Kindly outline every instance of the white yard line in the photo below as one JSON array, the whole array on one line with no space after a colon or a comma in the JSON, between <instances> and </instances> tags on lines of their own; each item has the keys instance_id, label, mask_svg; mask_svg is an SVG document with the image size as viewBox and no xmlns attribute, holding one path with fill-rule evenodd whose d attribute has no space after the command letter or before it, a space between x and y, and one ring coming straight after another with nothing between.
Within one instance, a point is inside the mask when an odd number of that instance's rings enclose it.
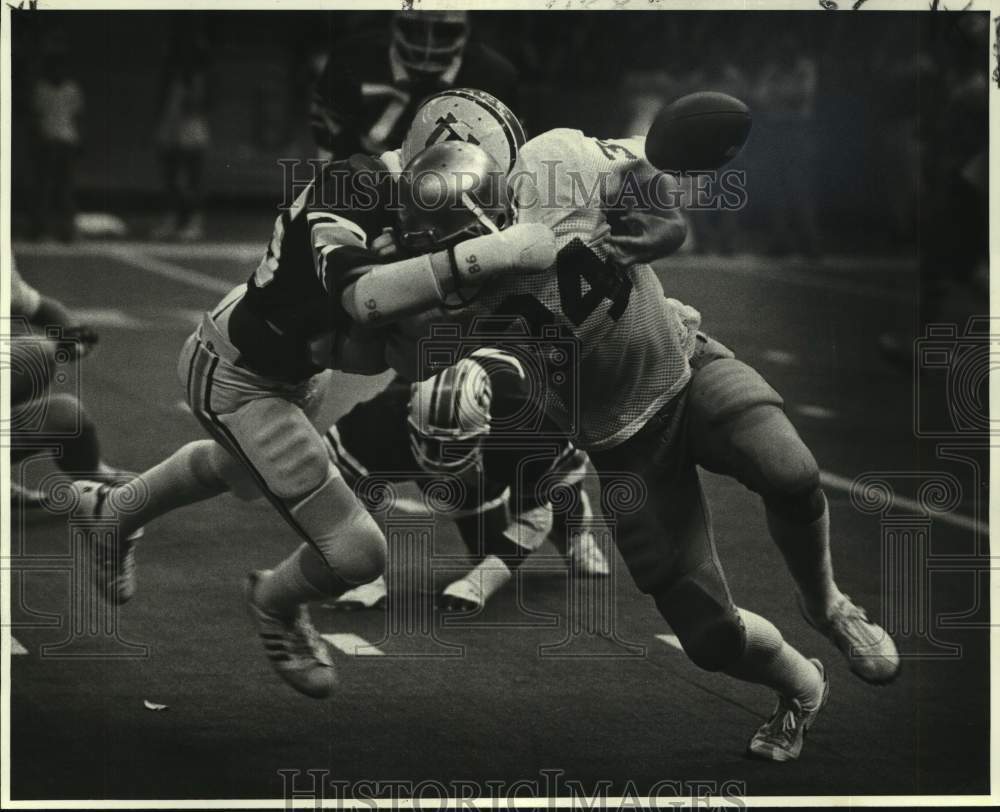
<instances>
[{"instance_id":1,"label":"white yard line","mask_svg":"<svg viewBox=\"0 0 1000 812\"><path fill-rule=\"evenodd\" d=\"M672 634L655 634L656 639L675 649L683 652L683 648L677 636Z\"/></svg>"},{"instance_id":2,"label":"white yard line","mask_svg":"<svg viewBox=\"0 0 1000 812\"><path fill-rule=\"evenodd\" d=\"M104 255L119 251L178 259L220 259L256 263L263 254L266 246L266 242L210 242L186 244L157 242L100 240L88 241L82 240L72 244L50 243L14 242L14 253L30 256L62 258L66 257Z\"/></svg>"},{"instance_id":3,"label":"white yard line","mask_svg":"<svg viewBox=\"0 0 1000 812\"><path fill-rule=\"evenodd\" d=\"M915 268L914 263L905 259L845 255L828 257L822 265L753 256L735 257L696 257L676 256L664 261L679 269L704 269L826 291L896 302L910 300L904 293L833 278L832 274L838 272L853 272L864 269L876 271L908 272ZM252 264L263 254L263 242L208 242L188 244L101 240L79 242L75 244L15 242L14 252L27 256L50 257L69 257L85 255L107 255L147 259L152 263L159 263L158 257L177 259L210 259L231 260ZM159 267L163 269L171 268L210 280L215 279L164 261ZM161 275L169 276L169 271Z\"/></svg>"},{"instance_id":4,"label":"white yard line","mask_svg":"<svg viewBox=\"0 0 1000 812\"><path fill-rule=\"evenodd\" d=\"M380 656L385 653L361 637L351 633L321 634L323 639L344 653L353 656Z\"/></svg>"},{"instance_id":5,"label":"white yard line","mask_svg":"<svg viewBox=\"0 0 1000 812\"><path fill-rule=\"evenodd\" d=\"M126 330L142 330L149 329L151 325L148 321L131 315L119 309L111 308L74 308L73 314L79 322L96 327L108 327Z\"/></svg>"},{"instance_id":6,"label":"white yard line","mask_svg":"<svg viewBox=\"0 0 1000 812\"><path fill-rule=\"evenodd\" d=\"M965 515L953 512L944 512L929 510L915 500L899 495L893 495L894 503L899 506L916 513L929 513L934 519L956 527L985 535L989 533L988 525ZM852 480L826 471L820 471L820 479L822 486L850 494L852 486Z\"/></svg>"},{"instance_id":7,"label":"white yard line","mask_svg":"<svg viewBox=\"0 0 1000 812\"><path fill-rule=\"evenodd\" d=\"M17 639L11 636L11 655L27 655L29 652Z\"/></svg>"},{"instance_id":8,"label":"white yard line","mask_svg":"<svg viewBox=\"0 0 1000 812\"><path fill-rule=\"evenodd\" d=\"M118 261L132 266L140 270L200 289L220 294L229 292L239 283L225 280L141 253L119 247L108 248L104 253Z\"/></svg>"}]
</instances>

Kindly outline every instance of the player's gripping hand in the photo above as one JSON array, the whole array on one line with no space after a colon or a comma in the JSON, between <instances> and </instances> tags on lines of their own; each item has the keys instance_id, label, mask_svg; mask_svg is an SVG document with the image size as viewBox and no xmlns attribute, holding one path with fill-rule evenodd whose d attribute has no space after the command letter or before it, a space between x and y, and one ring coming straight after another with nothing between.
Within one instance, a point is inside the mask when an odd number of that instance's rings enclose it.
<instances>
[{"instance_id":1,"label":"player's gripping hand","mask_svg":"<svg viewBox=\"0 0 1000 812\"><path fill-rule=\"evenodd\" d=\"M88 356L98 342L99 338L98 334L94 328L89 325L83 324L78 324L63 328L62 333L64 338L74 343L77 349L77 357L82 358Z\"/></svg>"},{"instance_id":2,"label":"player's gripping hand","mask_svg":"<svg viewBox=\"0 0 1000 812\"><path fill-rule=\"evenodd\" d=\"M372 241L371 250L384 262L389 262L401 257L402 252L396 237L394 229L387 227Z\"/></svg>"},{"instance_id":3,"label":"player's gripping hand","mask_svg":"<svg viewBox=\"0 0 1000 812\"><path fill-rule=\"evenodd\" d=\"M605 243L611 258L619 267L626 268L632 265L647 263L670 255L680 248L687 235L687 224L682 212L679 183L667 173L657 173L646 180L645 207L641 209L632 208L618 214L607 213L612 233Z\"/></svg>"}]
</instances>

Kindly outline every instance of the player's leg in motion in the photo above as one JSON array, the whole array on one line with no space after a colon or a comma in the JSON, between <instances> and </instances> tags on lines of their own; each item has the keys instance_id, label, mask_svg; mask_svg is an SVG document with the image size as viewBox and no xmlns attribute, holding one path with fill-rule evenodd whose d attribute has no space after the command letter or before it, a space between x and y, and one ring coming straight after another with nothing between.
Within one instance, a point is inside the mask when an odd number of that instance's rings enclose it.
<instances>
[{"instance_id":1,"label":"player's leg in motion","mask_svg":"<svg viewBox=\"0 0 1000 812\"><path fill-rule=\"evenodd\" d=\"M781 398L754 369L734 358L721 357L699 366L697 359L688 400L695 460L708 470L734 477L763 498L770 532L797 586L801 608L808 622L829 638L846 656L852 670L864 680L878 684L893 680L901 666L893 640L841 591L835 581L831 554L829 508L820 484L818 464L783 412Z\"/></svg>"},{"instance_id":2,"label":"player's leg in motion","mask_svg":"<svg viewBox=\"0 0 1000 812\"><path fill-rule=\"evenodd\" d=\"M688 657L699 667L770 687L779 694L777 711L754 735L749 746L752 754L779 761L798 758L805 734L826 701L829 687L821 662L807 659L787 643L774 625L765 618L734 605L714 547L709 514L697 472L684 439L684 405L681 397L654 418L630 440L607 451L591 452L591 459L601 476L602 490L610 510L616 542L637 585L653 598L662 616L671 626Z\"/></svg>"},{"instance_id":3,"label":"player's leg in motion","mask_svg":"<svg viewBox=\"0 0 1000 812\"><path fill-rule=\"evenodd\" d=\"M330 458L352 490L366 476L389 482L408 482L421 472L412 453L407 425L411 384L397 377L375 396L357 404L326 431L324 438ZM332 602L334 608L345 610L382 609L388 596L386 576L381 575L373 580L344 592Z\"/></svg>"},{"instance_id":4,"label":"player's leg in motion","mask_svg":"<svg viewBox=\"0 0 1000 812\"><path fill-rule=\"evenodd\" d=\"M553 466L553 472L564 476L561 485L571 490L565 501L570 506L564 510L552 510L552 529L549 536L555 547L563 554L573 573L584 576L601 577L608 575L610 571L607 560L592 531L593 513L589 495L584 488L584 476L588 470L589 460L586 453L569 444Z\"/></svg>"},{"instance_id":5,"label":"player's leg in motion","mask_svg":"<svg viewBox=\"0 0 1000 812\"><path fill-rule=\"evenodd\" d=\"M552 512L548 504L510 514L508 488L485 480L479 505L454 519L475 566L470 571L444 588L438 599L438 606L445 611L466 612L477 610L512 580L516 571L531 553L542 545L552 526Z\"/></svg>"},{"instance_id":6,"label":"player's leg in motion","mask_svg":"<svg viewBox=\"0 0 1000 812\"><path fill-rule=\"evenodd\" d=\"M295 688L315 698L330 694L336 679L325 648L312 628L305 604L315 598L333 596L379 575L384 567L386 542L373 519L365 512L330 461L323 440L310 422L327 381L326 374L297 384L283 384L250 373L217 354L230 349L216 329L210 342L202 337L202 329L215 329L207 320L185 346L178 366L193 413L216 440L190 443L150 470L119 487L80 482L81 500L87 500L95 515L122 506L119 537L127 537L134 529L178 507L198 502L228 490L246 499L264 494L305 542L274 570L251 574L247 589L251 612L275 670ZM135 588L130 544L119 545L113 576L104 576L107 594L123 603Z\"/></svg>"},{"instance_id":7,"label":"player's leg in motion","mask_svg":"<svg viewBox=\"0 0 1000 812\"><path fill-rule=\"evenodd\" d=\"M337 680L326 648L311 625L307 602L336 596L383 574L386 555L385 538L372 517L366 512L329 458L326 445L312 423L333 373L324 373L296 384L282 384L249 373L216 354L229 348L217 334L212 342L197 336L188 364L188 399L196 416L224 447L246 467L255 483L305 543L272 570L252 573L247 582L247 596L251 614L275 672L299 691L316 699L330 695ZM202 327L209 331L213 325L208 317Z\"/></svg>"},{"instance_id":8,"label":"player's leg in motion","mask_svg":"<svg viewBox=\"0 0 1000 812\"><path fill-rule=\"evenodd\" d=\"M479 507L472 513L456 520L464 542L477 563L472 571L448 586L440 597L439 606L452 611L467 611L481 607L491 596L512 579L515 570L549 538L565 558L573 574L579 576L602 577L609 573L608 562L590 528L593 518L589 497L583 487L582 476L588 466L587 454L567 443L557 449L550 465L544 456L540 464L515 465L508 487L486 479ZM568 508L556 510L550 501L538 504L546 496L535 493L537 487L548 487L552 485L571 492L547 495ZM510 464L488 465L495 455L487 454L487 471L510 469ZM508 500L500 497L512 489L514 495ZM552 441L546 440L539 448L550 446ZM526 475L528 482L516 481Z\"/></svg>"}]
</instances>

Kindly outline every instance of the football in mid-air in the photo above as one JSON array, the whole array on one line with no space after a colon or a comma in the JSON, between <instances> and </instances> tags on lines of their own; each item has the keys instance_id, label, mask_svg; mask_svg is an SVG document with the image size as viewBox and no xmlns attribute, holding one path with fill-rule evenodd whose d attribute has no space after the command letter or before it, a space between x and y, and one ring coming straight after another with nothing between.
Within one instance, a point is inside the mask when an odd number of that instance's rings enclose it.
<instances>
[{"instance_id":1,"label":"football in mid-air","mask_svg":"<svg viewBox=\"0 0 1000 812\"><path fill-rule=\"evenodd\" d=\"M662 171L695 173L718 169L737 155L747 139L751 126L751 116L747 104L725 93L707 91L689 94L674 101L659 112L649 130L646 140L646 157L653 166Z\"/></svg>"}]
</instances>

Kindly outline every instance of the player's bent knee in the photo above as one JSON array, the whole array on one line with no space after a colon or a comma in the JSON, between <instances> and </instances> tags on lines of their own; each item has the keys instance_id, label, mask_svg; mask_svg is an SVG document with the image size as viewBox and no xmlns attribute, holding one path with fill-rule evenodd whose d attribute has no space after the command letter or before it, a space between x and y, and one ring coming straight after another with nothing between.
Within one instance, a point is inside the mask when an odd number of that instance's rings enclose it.
<instances>
[{"instance_id":1,"label":"player's bent knee","mask_svg":"<svg viewBox=\"0 0 1000 812\"><path fill-rule=\"evenodd\" d=\"M757 414L749 414L747 418L757 423L753 431L759 435L757 445L760 450L757 454L759 461L761 482L759 488L765 498L776 497L797 498L816 490L820 483L820 473L817 461L781 410L770 406L757 408Z\"/></svg>"},{"instance_id":2,"label":"player's bent knee","mask_svg":"<svg viewBox=\"0 0 1000 812\"><path fill-rule=\"evenodd\" d=\"M369 582L385 571L387 548L385 537L375 521L364 509L335 469L330 465L327 480L312 493L290 506L290 513L303 532L307 535L330 569L343 580L354 585Z\"/></svg>"},{"instance_id":3,"label":"player's bent knee","mask_svg":"<svg viewBox=\"0 0 1000 812\"><path fill-rule=\"evenodd\" d=\"M754 368L734 358L719 358L698 369L693 376L688 397L688 408L696 419L708 425L716 425L729 420L755 407L768 405L780 408L784 405L782 398Z\"/></svg>"},{"instance_id":4,"label":"player's bent knee","mask_svg":"<svg viewBox=\"0 0 1000 812\"><path fill-rule=\"evenodd\" d=\"M674 631L686 654L695 665L707 671L726 670L742 660L746 646L746 632L737 609L727 597L711 595L695 577L687 576L666 591L654 595L657 606Z\"/></svg>"}]
</instances>

